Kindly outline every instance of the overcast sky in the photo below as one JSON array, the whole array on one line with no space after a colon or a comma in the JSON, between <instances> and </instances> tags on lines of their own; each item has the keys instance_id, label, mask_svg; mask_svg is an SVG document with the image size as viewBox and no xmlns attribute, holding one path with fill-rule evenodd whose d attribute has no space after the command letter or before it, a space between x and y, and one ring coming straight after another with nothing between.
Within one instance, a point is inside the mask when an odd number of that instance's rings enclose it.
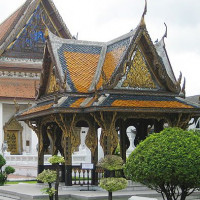
<instances>
[{"instance_id":1,"label":"overcast sky","mask_svg":"<svg viewBox=\"0 0 200 200\"><path fill-rule=\"evenodd\" d=\"M153 41L162 37L165 31L164 22L168 25L168 36L165 40L166 48L177 79L181 70L185 78L186 76L186 95L188 96L200 94L200 0L148 0L148 7L145 19L148 31ZM124 34L135 28L139 22L144 9L144 0L72 0L53 0L64 21L72 34L75 35L78 33L78 39L93 41L101 41L105 42L111 40ZM0 23L19 7L26 0L8 0L4 1L0 0Z\"/></svg>"}]
</instances>

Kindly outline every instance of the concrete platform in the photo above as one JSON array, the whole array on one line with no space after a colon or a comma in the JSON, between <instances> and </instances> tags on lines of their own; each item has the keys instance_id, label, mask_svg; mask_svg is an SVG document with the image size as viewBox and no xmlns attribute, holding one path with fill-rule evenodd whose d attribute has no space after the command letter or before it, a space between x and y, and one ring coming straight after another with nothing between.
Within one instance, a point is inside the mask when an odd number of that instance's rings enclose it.
<instances>
[{"instance_id":1,"label":"concrete platform","mask_svg":"<svg viewBox=\"0 0 200 200\"><path fill-rule=\"evenodd\" d=\"M0 200L30 200L34 199L43 200L48 200L48 196L43 194L40 190L44 187L44 185L38 184L33 184L21 183L23 184L9 185L1 186L0 189ZM89 188L90 190L94 189L97 191L79 191L82 190L87 190L87 187L74 186L72 187L61 187L59 190L59 200L90 200L103 200L107 199L107 195L108 195L107 191L100 190L102 189L98 187ZM154 191L150 191L152 190L146 191L130 191L125 190L121 191L113 192L113 200L115 199L122 200L128 200L131 196L135 195L142 196L160 196Z\"/></svg>"},{"instance_id":2,"label":"concrete platform","mask_svg":"<svg viewBox=\"0 0 200 200\"><path fill-rule=\"evenodd\" d=\"M45 186L42 184L34 184L20 183L22 184L0 186L0 200L48 200L48 196L44 194L42 194L41 189ZM72 187L61 186L59 190L59 200L106 200L108 199L108 195L107 191L103 191L101 188L97 187L90 188L90 190L95 189L97 190L95 191L79 191L82 190L87 190L87 187L74 186ZM137 190L133 191L127 190L123 190L121 191L113 192L113 200L128 200L130 197L135 196L147 197L151 198L155 198L159 200L162 200L162 196L155 191L151 190L143 190L141 191ZM188 199L196 200L200 198L200 193L194 193L193 195L187 198Z\"/></svg>"}]
</instances>

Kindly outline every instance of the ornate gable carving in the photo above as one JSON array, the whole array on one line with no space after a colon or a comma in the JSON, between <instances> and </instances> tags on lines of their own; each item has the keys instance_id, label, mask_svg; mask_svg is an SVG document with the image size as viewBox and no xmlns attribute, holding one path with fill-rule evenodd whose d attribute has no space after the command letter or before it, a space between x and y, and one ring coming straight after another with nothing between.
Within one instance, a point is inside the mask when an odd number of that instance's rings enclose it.
<instances>
[{"instance_id":1,"label":"ornate gable carving","mask_svg":"<svg viewBox=\"0 0 200 200\"><path fill-rule=\"evenodd\" d=\"M55 67L51 67L50 73L49 76L48 84L46 90L46 94L54 93L55 92L59 91L59 86L58 81L56 77Z\"/></svg>"},{"instance_id":2,"label":"ornate gable carving","mask_svg":"<svg viewBox=\"0 0 200 200\"><path fill-rule=\"evenodd\" d=\"M23 129L22 125L18 122L16 118L13 116L6 124L5 122L4 128L4 132L8 131L9 130L15 130L22 131Z\"/></svg>"},{"instance_id":3,"label":"ornate gable carving","mask_svg":"<svg viewBox=\"0 0 200 200\"><path fill-rule=\"evenodd\" d=\"M174 84L170 77L168 76L166 68L158 54L145 27L143 28L140 27L136 32L134 37L129 47L127 52L122 60L119 67L112 75L111 80L103 80L107 82L103 86L104 89L115 89L144 90L158 90L169 91L174 93L179 94L180 90L180 86L178 84Z\"/></svg>"},{"instance_id":4,"label":"ornate gable carving","mask_svg":"<svg viewBox=\"0 0 200 200\"><path fill-rule=\"evenodd\" d=\"M138 47L134 52L132 56L131 61L127 67L126 65L124 70L126 71L124 78L123 76L121 83L122 81L121 87L130 88L146 88L153 89L157 88L156 85L153 80L144 57Z\"/></svg>"},{"instance_id":5,"label":"ornate gable carving","mask_svg":"<svg viewBox=\"0 0 200 200\"><path fill-rule=\"evenodd\" d=\"M23 129L22 125L18 122L16 118L13 116L4 126L4 141L7 141L8 147L8 151L12 154L18 154L22 152L22 133Z\"/></svg>"},{"instance_id":6,"label":"ornate gable carving","mask_svg":"<svg viewBox=\"0 0 200 200\"><path fill-rule=\"evenodd\" d=\"M8 51L12 50L16 52L26 52L43 53L44 49L45 41L45 28L46 30L45 24L53 33L57 34L57 32L42 4L40 3L37 7L27 23L20 33L17 37L17 39L8 47Z\"/></svg>"}]
</instances>

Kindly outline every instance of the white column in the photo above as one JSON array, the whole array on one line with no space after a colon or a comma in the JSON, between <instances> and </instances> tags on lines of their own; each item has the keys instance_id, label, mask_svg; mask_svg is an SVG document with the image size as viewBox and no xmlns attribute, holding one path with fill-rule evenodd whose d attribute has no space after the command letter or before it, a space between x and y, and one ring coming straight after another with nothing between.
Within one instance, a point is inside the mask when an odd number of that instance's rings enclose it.
<instances>
[{"instance_id":1,"label":"white column","mask_svg":"<svg viewBox=\"0 0 200 200\"><path fill-rule=\"evenodd\" d=\"M3 105L4 104L0 103L0 151L2 155L2 149L1 149L3 141L4 136L3 125Z\"/></svg>"},{"instance_id":2,"label":"white column","mask_svg":"<svg viewBox=\"0 0 200 200\"><path fill-rule=\"evenodd\" d=\"M35 132L32 130L31 133L31 154L36 155L37 155L37 151L36 147L38 144L38 138Z\"/></svg>"},{"instance_id":3,"label":"white column","mask_svg":"<svg viewBox=\"0 0 200 200\"><path fill-rule=\"evenodd\" d=\"M100 128L98 128L98 160L99 160L104 157L104 154L102 146L100 144L100 140L102 129Z\"/></svg>"}]
</instances>

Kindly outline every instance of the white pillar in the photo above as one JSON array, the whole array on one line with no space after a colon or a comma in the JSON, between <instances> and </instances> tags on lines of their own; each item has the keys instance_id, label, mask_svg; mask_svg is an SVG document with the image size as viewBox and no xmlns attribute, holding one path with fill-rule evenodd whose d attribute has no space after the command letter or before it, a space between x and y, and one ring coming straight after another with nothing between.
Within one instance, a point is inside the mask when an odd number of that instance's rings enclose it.
<instances>
[{"instance_id":1,"label":"white pillar","mask_svg":"<svg viewBox=\"0 0 200 200\"><path fill-rule=\"evenodd\" d=\"M36 155L37 155L37 151L36 147L38 144L38 138L35 132L32 130L31 133L31 154Z\"/></svg>"},{"instance_id":2,"label":"white pillar","mask_svg":"<svg viewBox=\"0 0 200 200\"><path fill-rule=\"evenodd\" d=\"M0 151L2 155L2 149L1 149L4 137L3 124L3 105L4 104L0 103Z\"/></svg>"},{"instance_id":3,"label":"white pillar","mask_svg":"<svg viewBox=\"0 0 200 200\"><path fill-rule=\"evenodd\" d=\"M98 160L99 160L104 157L104 154L102 146L100 144L100 138L102 130L101 128L98 128Z\"/></svg>"}]
</instances>

